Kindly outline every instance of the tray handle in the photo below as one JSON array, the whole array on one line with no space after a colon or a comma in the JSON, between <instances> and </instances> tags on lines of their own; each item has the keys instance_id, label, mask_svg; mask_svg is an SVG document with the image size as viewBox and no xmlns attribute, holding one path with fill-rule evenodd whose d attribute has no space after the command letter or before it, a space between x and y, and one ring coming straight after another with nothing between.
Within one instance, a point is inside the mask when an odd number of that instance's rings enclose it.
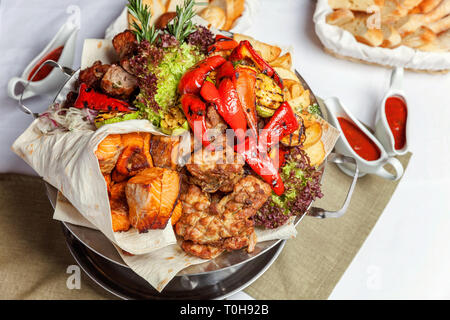
<instances>
[{"instance_id":1,"label":"tray handle","mask_svg":"<svg viewBox=\"0 0 450 320\"><path fill-rule=\"evenodd\" d=\"M324 209L316 207L311 207L306 215L318 218L336 218L340 217L345 214L350 203L351 198L358 178L359 170L358 165L355 159L350 157L335 153L331 153L327 160L333 163L341 164L346 163L350 163L355 165L355 171L352 182L343 205L339 210L335 211L328 211Z\"/></svg>"},{"instance_id":2,"label":"tray handle","mask_svg":"<svg viewBox=\"0 0 450 320\"><path fill-rule=\"evenodd\" d=\"M28 80L21 94L20 95L18 104L21 111L27 114L28 114L32 115L35 119L39 117L39 113L35 113L33 112L27 107L23 104L23 96L28 86L33 80L36 75L45 65L49 65L55 68L56 67L66 75L70 77L71 76L76 72L70 68L63 66L62 66L55 61L51 60L46 60L33 74L29 81Z\"/></svg>"}]
</instances>

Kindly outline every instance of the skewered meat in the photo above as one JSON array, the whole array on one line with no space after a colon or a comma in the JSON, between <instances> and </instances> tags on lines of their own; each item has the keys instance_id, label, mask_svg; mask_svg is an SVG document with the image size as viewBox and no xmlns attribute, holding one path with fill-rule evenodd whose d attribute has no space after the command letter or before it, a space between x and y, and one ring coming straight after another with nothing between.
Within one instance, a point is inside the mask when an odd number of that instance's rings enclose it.
<instances>
[{"instance_id":1,"label":"skewered meat","mask_svg":"<svg viewBox=\"0 0 450 320\"><path fill-rule=\"evenodd\" d=\"M112 65L104 75L101 81L101 87L104 92L112 96L121 98L126 99L134 92L138 85L136 77L130 74L121 67L117 65Z\"/></svg>"},{"instance_id":2,"label":"skewered meat","mask_svg":"<svg viewBox=\"0 0 450 320\"><path fill-rule=\"evenodd\" d=\"M137 48L137 43L135 34L129 30L123 32L116 35L112 40L114 49L119 57L120 64L126 72L132 73L129 61L129 59L133 54Z\"/></svg>"},{"instance_id":3,"label":"skewered meat","mask_svg":"<svg viewBox=\"0 0 450 320\"><path fill-rule=\"evenodd\" d=\"M102 64L100 61L96 61L92 66L87 68L80 71L79 78L79 82L81 83L85 83L87 86L96 90L99 90L100 88L101 81L103 77L107 72L111 66L106 64Z\"/></svg>"},{"instance_id":4,"label":"skewered meat","mask_svg":"<svg viewBox=\"0 0 450 320\"><path fill-rule=\"evenodd\" d=\"M121 153L123 149L121 136L117 134L111 134L106 137L98 146L95 154L99 162L101 172L105 175L110 173L114 168Z\"/></svg>"},{"instance_id":5,"label":"skewered meat","mask_svg":"<svg viewBox=\"0 0 450 320\"><path fill-rule=\"evenodd\" d=\"M191 181L201 187L203 191L213 193L219 190L223 192L228 192L232 191L233 187L240 178L242 178L244 172L243 168L244 162L241 156L233 151L230 147L226 146L226 148L222 150L210 151L209 149L205 148L198 150L194 153L189 164L185 165L192 176Z\"/></svg>"},{"instance_id":6,"label":"skewered meat","mask_svg":"<svg viewBox=\"0 0 450 320\"><path fill-rule=\"evenodd\" d=\"M151 139L150 146L150 152L155 166L175 170L177 166L177 162L179 150L179 145L180 141L179 137L172 137L153 135Z\"/></svg>"},{"instance_id":7,"label":"skewered meat","mask_svg":"<svg viewBox=\"0 0 450 320\"><path fill-rule=\"evenodd\" d=\"M181 246L184 251L192 255L199 257L203 259L212 259L220 255L224 250L222 248L210 245L204 245L195 243L191 241L183 241Z\"/></svg>"},{"instance_id":8,"label":"skewered meat","mask_svg":"<svg viewBox=\"0 0 450 320\"><path fill-rule=\"evenodd\" d=\"M212 258L221 250L236 250L248 246L248 251L252 251L257 240L254 231L254 222L250 219L267 200L271 193L271 188L268 184L253 176L244 177L236 184L232 193L224 197L218 202L214 203L208 193L202 192L196 185L191 185L187 191L180 196L183 208L183 215L175 227L176 233L184 238L183 248L188 252L203 258ZM217 251L212 250L211 246L216 247Z\"/></svg>"},{"instance_id":9,"label":"skewered meat","mask_svg":"<svg viewBox=\"0 0 450 320\"><path fill-rule=\"evenodd\" d=\"M227 125L218 112L215 108L214 106L210 105L207 109L206 120L206 124L208 129L216 129L222 132L225 132Z\"/></svg>"},{"instance_id":10,"label":"skewered meat","mask_svg":"<svg viewBox=\"0 0 450 320\"><path fill-rule=\"evenodd\" d=\"M122 144L124 148L117 161L115 171L122 176L131 176L135 175L141 170L152 167L153 163L150 151L150 144L151 134L142 132L135 132L122 135ZM115 180L114 173L113 174L113 180Z\"/></svg>"},{"instance_id":11,"label":"skewered meat","mask_svg":"<svg viewBox=\"0 0 450 320\"><path fill-rule=\"evenodd\" d=\"M130 209L129 214L131 225L137 229L142 233L150 229L164 229L172 214L179 195L180 186L178 173L174 171L166 169L154 167L144 170L129 180L125 189L127 201Z\"/></svg>"},{"instance_id":12,"label":"skewered meat","mask_svg":"<svg viewBox=\"0 0 450 320\"><path fill-rule=\"evenodd\" d=\"M130 30L125 30L114 37L112 41L113 46L120 60L132 54L137 47L136 37L134 33Z\"/></svg>"}]
</instances>

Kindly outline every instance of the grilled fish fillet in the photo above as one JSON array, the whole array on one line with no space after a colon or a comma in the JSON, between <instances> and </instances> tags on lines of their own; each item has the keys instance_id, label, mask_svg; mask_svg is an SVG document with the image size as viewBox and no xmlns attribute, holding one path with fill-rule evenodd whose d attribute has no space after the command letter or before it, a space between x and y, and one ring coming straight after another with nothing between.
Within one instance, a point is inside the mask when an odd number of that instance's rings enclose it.
<instances>
[{"instance_id":1,"label":"grilled fish fillet","mask_svg":"<svg viewBox=\"0 0 450 320\"><path fill-rule=\"evenodd\" d=\"M105 175L109 174L114 168L121 153L123 149L121 136L117 134L111 134L106 137L98 146L95 154L99 162L101 172Z\"/></svg>"},{"instance_id":2,"label":"grilled fish fillet","mask_svg":"<svg viewBox=\"0 0 450 320\"><path fill-rule=\"evenodd\" d=\"M145 232L150 229L163 229L169 221L179 195L180 186L178 173L168 169L153 167L142 171L138 174L129 180L125 189L126 197L130 209L129 214L131 225L140 231L138 232Z\"/></svg>"}]
</instances>

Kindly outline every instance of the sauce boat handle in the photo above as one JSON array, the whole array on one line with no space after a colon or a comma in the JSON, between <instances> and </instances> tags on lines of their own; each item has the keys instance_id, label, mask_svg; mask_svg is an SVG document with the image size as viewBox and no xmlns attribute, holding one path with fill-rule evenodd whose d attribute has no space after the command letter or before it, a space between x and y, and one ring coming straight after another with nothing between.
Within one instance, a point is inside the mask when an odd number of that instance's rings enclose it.
<instances>
[{"instance_id":1,"label":"sauce boat handle","mask_svg":"<svg viewBox=\"0 0 450 320\"><path fill-rule=\"evenodd\" d=\"M342 206L339 210L335 211L328 211L324 209L315 207L310 208L306 215L318 218L336 218L340 217L345 214L348 208L358 178L359 170L358 165L355 159L350 157L335 153L331 153L328 157L328 161L339 164L348 163L355 165L355 171L354 176L345 200Z\"/></svg>"},{"instance_id":2,"label":"sauce boat handle","mask_svg":"<svg viewBox=\"0 0 450 320\"><path fill-rule=\"evenodd\" d=\"M399 90L399 91L403 90L403 83L404 71L403 67L394 67L392 70L390 80L390 89L392 89Z\"/></svg>"},{"instance_id":3,"label":"sauce boat handle","mask_svg":"<svg viewBox=\"0 0 450 320\"><path fill-rule=\"evenodd\" d=\"M19 109L24 113L32 115L35 119L38 118L39 114L33 112L27 107L23 104L24 93L25 93L30 83L38 73L45 65L49 65L53 67L55 67L59 69L65 74L69 77L73 75L75 71L70 68L63 66L52 60L47 60L34 72L29 81L27 81L21 94L20 95L18 103L19 105Z\"/></svg>"}]
</instances>

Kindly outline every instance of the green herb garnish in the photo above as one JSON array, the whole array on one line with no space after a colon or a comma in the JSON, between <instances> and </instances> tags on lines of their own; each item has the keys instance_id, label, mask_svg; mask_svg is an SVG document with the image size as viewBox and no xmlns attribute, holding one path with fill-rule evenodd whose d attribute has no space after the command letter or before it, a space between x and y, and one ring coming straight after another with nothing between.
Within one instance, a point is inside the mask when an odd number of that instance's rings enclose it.
<instances>
[{"instance_id":1,"label":"green herb garnish","mask_svg":"<svg viewBox=\"0 0 450 320\"><path fill-rule=\"evenodd\" d=\"M179 42L184 42L185 38L195 31L195 26L191 20L196 14L193 9L196 0L184 0L184 7L176 6L176 16L167 26L168 33L174 36Z\"/></svg>"},{"instance_id":2,"label":"green herb garnish","mask_svg":"<svg viewBox=\"0 0 450 320\"><path fill-rule=\"evenodd\" d=\"M320 113L320 108L318 104L313 104L315 105L310 105L308 108L308 112L314 115L319 116L320 116L321 112Z\"/></svg>"},{"instance_id":3,"label":"green herb garnish","mask_svg":"<svg viewBox=\"0 0 450 320\"><path fill-rule=\"evenodd\" d=\"M150 8L146 4L142 5L142 0L129 0L127 7L132 16L140 23L133 21L132 26L138 42L141 42L142 40L146 40L152 43L155 41L158 35L158 30L156 30L154 26L150 26L150 22L152 15Z\"/></svg>"}]
</instances>

